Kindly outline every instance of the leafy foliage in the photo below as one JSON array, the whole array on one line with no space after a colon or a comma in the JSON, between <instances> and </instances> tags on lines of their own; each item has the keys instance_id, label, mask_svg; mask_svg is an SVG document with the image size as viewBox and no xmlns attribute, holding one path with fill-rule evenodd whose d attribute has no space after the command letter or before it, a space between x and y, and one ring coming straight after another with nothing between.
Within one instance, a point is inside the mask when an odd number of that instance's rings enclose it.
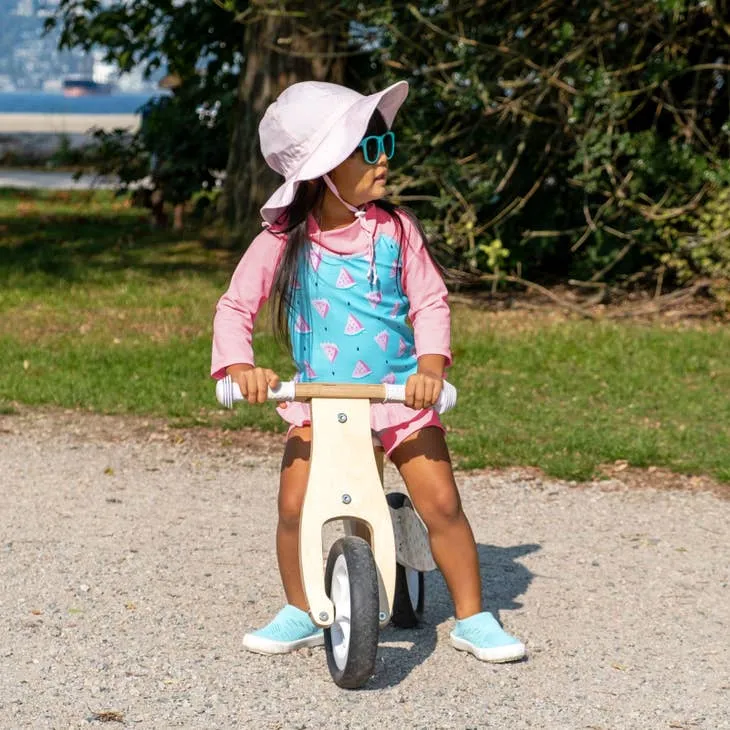
<instances>
[{"instance_id":1,"label":"leafy foliage","mask_svg":"<svg viewBox=\"0 0 730 730\"><path fill-rule=\"evenodd\" d=\"M133 3L120 2L102 3L95 0L61 0L56 16L47 21L48 28L61 25L61 47L103 48L106 60L125 72L141 64L148 75L161 67L168 70L176 88L173 94L154 98L141 109L142 123L138 132L95 130L91 163L100 174L115 174L121 180L121 192L144 180L154 189L158 200L176 204L186 203L201 188L211 188L215 183L215 172L226 168L231 112L240 65L240 33L227 11L206 0L184 4L184 9L174 0L145 0Z\"/></svg>"},{"instance_id":2,"label":"leafy foliage","mask_svg":"<svg viewBox=\"0 0 730 730\"><path fill-rule=\"evenodd\" d=\"M60 44L61 48L102 49L106 62L113 63L123 72L142 66L147 74L161 68L165 68L185 79L194 76L198 67L202 65L206 70L205 77L212 88L222 84L229 88L234 85L240 59L240 34L229 13L214 2L203 0L182 3L176 0L136 0L132 3L121 0L60 0L55 15L46 20L46 30L61 27Z\"/></svg>"},{"instance_id":3,"label":"leafy foliage","mask_svg":"<svg viewBox=\"0 0 730 730\"><path fill-rule=\"evenodd\" d=\"M661 257L661 261L671 270L675 271L679 281L683 283L700 278L709 278L714 294L727 305L730 305L730 190L725 187L716 191L694 215L684 215L664 227L661 232L667 250Z\"/></svg>"},{"instance_id":4,"label":"leafy foliage","mask_svg":"<svg viewBox=\"0 0 730 730\"><path fill-rule=\"evenodd\" d=\"M65 44L101 44L123 68L144 61L152 66L166 60L189 75L204 58L209 70L203 87L210 101L233 89L236 75L262 75L275 57L312 58L311 74L327 79L333 58L348 84L367 92L404 78L411 83L411 95L397 122L399 149L394 180L395 198L417 209L447 265L476 273L515 271L532 279L575 278L632 282L668 265L681 280L702 269L683 236L673 237L673 228L700 233L700 215L724 216L725 207L707 208L730 180L729 127L730 18L725 0L588 0L512 2L508 0L428 0L417 5L403 0L388 0L375 6L348 1L333 5L295 0L189 2L182 14L173 0L101 5L95 0L61 0ZM279 82L272 70L268 78L238 84L240 101L257 116ZM242 128L239 110L234 125L233 167L246 162L240 147L256 127L248 118ZM341 25L347 17L350 31L333 46L319 43L328 18ZM264 18L285 18L285 23L266 25ZM240 93L253 89L258 91L248 99Z\"/></svg>"},{"instance_id":5,"label":"leafy foliage","mask_svg":"<svg viewBox=\"0 0 730 730\"><path fill-rule=\"evenodd\" d=\"M520 268L527 275L541 279L551 274L592 279L626 276L654 266L666 250L658 231L669 220L692 214L707 194L728 181L728 57L727 10L723 3L629 2L625 0L515 3L495 2L390 3L390 17L383 19L387 40L378 53L380 71L373 79L381 83L406 76L414 89L399 126L406 145L398 187L403 199L415 205L456 266L477 270L493 269L497 262L488 260L491 242L500 240L510 255L501 267Z\"/></svg>"}]
</instances>

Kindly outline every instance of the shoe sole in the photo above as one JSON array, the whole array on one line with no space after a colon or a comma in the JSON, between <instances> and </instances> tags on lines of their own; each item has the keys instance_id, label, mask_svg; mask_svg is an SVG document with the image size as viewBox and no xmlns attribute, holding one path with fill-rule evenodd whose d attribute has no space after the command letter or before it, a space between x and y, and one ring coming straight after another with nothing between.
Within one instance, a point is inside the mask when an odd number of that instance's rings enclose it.
<instances>
[{"instance_id":1,"label":"shoe sole","mask_svg":"<svg viewBox=\"0 0 730 730\"><path fill-rule=\"evenodd\" d=\"M255 636L250 634L245 635L243 639L243 647L249 651L261 654L269 655L290 653L299 649L324 645L324 637L323 632L309 637L295 641L289 642L280 642Z\"/></svg>"},{"instance_id":2,"label":"shoe sole","mask_svg":"<svg viewBox=\"0 0 730 730\"><path fill-rule=\"evenodd\" d=\"M452 646L458 650L470 653L480 660L492 663L505 663L519 660L525 657L526 653L525 646L521 643L487 649L476 647L466 640L456 637L452 634L450 638Z\"/></svg>"}]
</instances>

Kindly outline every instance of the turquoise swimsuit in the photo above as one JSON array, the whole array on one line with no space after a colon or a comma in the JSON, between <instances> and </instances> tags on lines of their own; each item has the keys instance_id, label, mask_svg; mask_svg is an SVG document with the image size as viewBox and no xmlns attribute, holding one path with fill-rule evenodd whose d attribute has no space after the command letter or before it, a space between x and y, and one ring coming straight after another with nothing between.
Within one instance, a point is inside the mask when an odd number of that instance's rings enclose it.
<instances>
[{"instance_id":1,"label":"turquoise swimsuit","mask_svg":"<svg viewBox=\"0 0 730 730\"><path fill-rule=\"evenodd\" d=\"M400 286L401 265L398 242L381 233L375 241L375 262L377 277L368 278L370 263L368 254L340 255L331 252L312 242L300 265L289 323L292 350L300 381L384 383L404 383L417 369L413 331L407 321L409 301Z\"/></svg>"}]
</instances>

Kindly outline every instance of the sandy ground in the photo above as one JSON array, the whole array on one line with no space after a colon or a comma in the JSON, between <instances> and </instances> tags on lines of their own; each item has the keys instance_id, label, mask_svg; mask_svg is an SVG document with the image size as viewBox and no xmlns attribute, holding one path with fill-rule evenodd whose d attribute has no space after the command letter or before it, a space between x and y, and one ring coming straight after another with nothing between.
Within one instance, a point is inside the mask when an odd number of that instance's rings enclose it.
<instances>
[{"instance_id":1,"label":"sandy ground","mask_svg":"<svg viewBox=\"0 0 730 730\"><path fill-rule=\"evenodd\" d=\"M0 188L32 189L67 190L87 190L92 188L103 189L112 189L116 187L117 182L115 178L98 176L86 174L75 180L73 172L43 171L28 169L0 168Z\"/></svg>"},{"instance_id":2,"label":"sandy ground","mask_svg":"<svg viewBox=\"0 0 730 730\"><path fill-rule=\"evenodd\" d=\"M528 645L529 659L512 665L486 665L448 646L453 610L441 576L428 573L425 624L418 630L382 632L376 674L363 690L348 693L332 684L321 648L273 658L245 653L240 644L243 632L268 620L284 600L273 555L279 440L254 434L173 431L157 423L56 411L28 411L0 417L0 566L2 622L0 630L0 728L82 728L98 726L148 728L535 728L611 730L730 729L729 592L728 588L730 501L703 489L630 488L619 476L603 483L580 485L552 481L524 470L459 475L462 497L479 545L487 606ZM388 471L388 486L399 486L395 472Z\"/></svg>"},{"instance_id":3,"label":"sandy ground","mask_svg":"<svg viewBox=\"0 0 730 730\"><path fill-rule=\"evenodd\" d=\"M117 128L125 128L133 131L139 126L140 116L135 114L64 114L42 113L12 113L2 112L0 116L0 134L26 133L41 134L85 134L93 127L101 128L110 131Z\"/></svg>"}]
</instances>

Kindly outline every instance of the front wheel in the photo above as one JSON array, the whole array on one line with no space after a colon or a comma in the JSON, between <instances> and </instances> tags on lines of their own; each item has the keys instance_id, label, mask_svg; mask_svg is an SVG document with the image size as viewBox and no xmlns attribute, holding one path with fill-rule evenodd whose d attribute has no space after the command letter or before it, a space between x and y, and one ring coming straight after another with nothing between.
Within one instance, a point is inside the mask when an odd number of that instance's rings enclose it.
<instances>
[{"instance_id":1,"label":"front wheel","mask_svg":"<svg viewBox=\"0 0 730 730\"><path fill-rule=\"evenodd\" d=\"M325 574L325 587L334 607L335 614L333 624L324 631L325 644L328 666L334 682L342 688L354 689L363 685L374 673L379 633L379 590L376 566L369 544L360 537L349 536L336 540L329 552Z\"/></svg>"}]
</instances>

